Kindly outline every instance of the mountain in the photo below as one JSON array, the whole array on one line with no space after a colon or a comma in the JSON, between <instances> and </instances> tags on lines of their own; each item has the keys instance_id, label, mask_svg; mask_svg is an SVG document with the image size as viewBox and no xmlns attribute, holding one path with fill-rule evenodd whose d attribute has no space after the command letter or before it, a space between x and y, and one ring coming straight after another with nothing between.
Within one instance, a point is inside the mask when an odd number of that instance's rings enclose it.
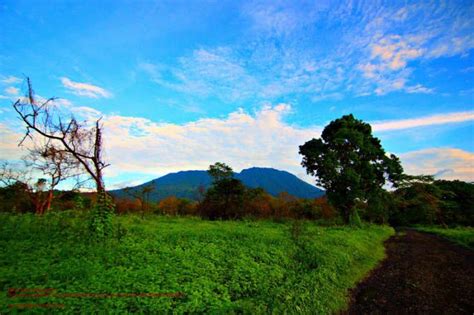
<instances>
[{"instance_id":1,"label":"mountain","mask_svg":"<svg viewBox=\"0 0 474 315\"><path fill-rule=\"evenodd\" d=\"M235 173L234 177L240 180L247 186L253 188L261 187L269 193L275 196L282 192L286 192L294 196L302 198L315 198L323 195L324 191L303 181L291 173L271 168L263 168L253 167L242 171L241 173ZM175 196L181 198L187 198L195 201L199 195L198 190L200 186L209 187L211 183L211 178L206 171L195 171L183 171L175 173L171 173L138 186L127 188L131 191L138 191L147 186L151 186L155 188L150 194L150 201L158 201L169 196ZM125 198L131 194L122 189L110 191L113 196Z\"/></svg>"},{"instance_id":2,"label":"mountain","mask_svg":"<svg viewBox=\"0 0 474 315\"><path fill-rule=\"evenodd\" d=\"M274 169L272 168L262 168L254 167L248 169L242 170L242 172L235 175L235 178L239 179L247 186L253 188L261 187L262 188L272 195L276 196L281 192L286 192L294 196L302 198L315 198L324 195L324 191L300 179L296 176L288 172Z\"/></svg>"}]
</instances>

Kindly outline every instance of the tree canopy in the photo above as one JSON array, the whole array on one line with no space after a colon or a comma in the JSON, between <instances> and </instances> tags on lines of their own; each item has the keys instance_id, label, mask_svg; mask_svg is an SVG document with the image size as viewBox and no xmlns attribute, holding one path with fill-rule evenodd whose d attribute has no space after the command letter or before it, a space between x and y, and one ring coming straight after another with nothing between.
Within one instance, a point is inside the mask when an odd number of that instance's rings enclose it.
<instances>
[{"instance_id":1,"label":"tree canopy","mask_svg":"<svg viewBox=\"0 0 474 315\"><path fill-rule=\"evenodd\" d=\"M212 178L213 179L213 183L214 185L220 182L233 178L233 172L232 168L224 163L220 162L216 162L215 164L209 166L208 173Z\"/></svg>"},{"instance_id":2,"label":"tree canopy","mask_svg":"<svg viewBox=\"0 0 474 315\"><path fill-rule=\"evenodd\" d=\"M303 157L302 164L306 169L307 173L316 177L317 184L325 189L330 202L340 210L345 221L349 222L351 216L354 212L356 204L360 202L367 203L383 191L383 186L390 181L395 187L403 177L403 169L398 158L392 154L388 156L383 148L379 139L373 136L371 126L349 114L333 121L324 129L320 138L311 140L299 147L299 152Z\"/></svg>"}]
</instances>

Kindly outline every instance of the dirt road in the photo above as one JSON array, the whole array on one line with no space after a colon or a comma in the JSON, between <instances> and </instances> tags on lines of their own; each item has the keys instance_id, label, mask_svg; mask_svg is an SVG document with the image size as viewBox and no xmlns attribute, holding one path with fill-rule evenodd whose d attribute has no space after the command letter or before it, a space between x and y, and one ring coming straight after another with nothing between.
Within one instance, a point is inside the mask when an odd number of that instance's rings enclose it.
<instances>
[{"instance_id":1,"label":"dirt road","mask_svg":"<svg viewBox=\"0 0 474 315\"><path fill-rule=\"evenodd\" d=\"M378 268L373 271L370 276L358 285L352 292L352 302L346 314L474 314L474 251L460 247L439 237L406 229L390 239L386 242L387 257Z\"/></svg>"}]
</instances>

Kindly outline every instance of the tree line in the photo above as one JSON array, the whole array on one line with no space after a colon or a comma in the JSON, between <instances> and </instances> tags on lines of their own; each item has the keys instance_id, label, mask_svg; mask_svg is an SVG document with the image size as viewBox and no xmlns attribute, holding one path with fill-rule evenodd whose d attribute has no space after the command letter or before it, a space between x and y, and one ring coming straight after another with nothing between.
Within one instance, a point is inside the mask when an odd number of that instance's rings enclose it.
<instances>
[{"instance_id":1,"label":"tree line","mask_svg":"<svg viewBox=\"0 0 474 315\"><path fill-rule=\"evenodd\" d=\"M145 186L142 191L134 192L126 197L114 198L115 212L119 215L131 213L144 217L150 214L173 216L197 216L207 219L271 219L275 220L290 219L299 219L318 220L324 224L344 224L343 213L330 203L327 196L314 199L298 198L284 192L274 196L259 188L251 188L244 186L242 182L232 177L232 169L223 163L212 164L212 172L222 172L225 176L212 177L213 183L209 189L197 188L202 192L198 201L170 196L152 203L146 195L153 189ZM370 202L356 202L356 212L362 221L400 226L407 226L417 224L433 224L449 226L458 225L474 226L474 184L460 181L435 180L429 176L406 182L396 190L385 190ZM0 187L0 212L12 212L19 213L34 212L34 197L27 186L17 182L7 186ZM97 201L97 194L81 192L77 191L55 191L51 207L56 211L71 210L88 211Z\"/></svg>"}]
</instances>

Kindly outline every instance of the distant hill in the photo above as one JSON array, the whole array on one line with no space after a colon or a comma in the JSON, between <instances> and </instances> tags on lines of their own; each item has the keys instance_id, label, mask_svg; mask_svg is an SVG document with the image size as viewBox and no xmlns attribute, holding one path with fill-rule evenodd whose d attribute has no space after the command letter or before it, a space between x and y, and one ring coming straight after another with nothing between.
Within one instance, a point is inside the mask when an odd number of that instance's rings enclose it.
<instances>
[{"instance_id":1,"label":"distant hill","mask_svg":"<svg viewBox=\"0 0 474 315\"><path fill-rule=\"evenodd\" d=\"M235 178L239 179L247 186L253 188L261 187L269 193L275 196L282 192L286 192L294 196L302 198L315 198L324 195L324 191L303 181L291 173L270 168L263 168L253 167L242 171L241 173L235 173ZM195 200L198 198L198 190L199 186L209 187L211 183L211 178L206 171L180 171L182 172L172 173L143 184L128 188L133 191L141 189L146 186L150 185L156 188L150 195L150 201L158 201L169 196L173 196ZM130 196L123 189L110 191L113 196L120 197L125 197Z\"/></svg>"}]
</instances>

